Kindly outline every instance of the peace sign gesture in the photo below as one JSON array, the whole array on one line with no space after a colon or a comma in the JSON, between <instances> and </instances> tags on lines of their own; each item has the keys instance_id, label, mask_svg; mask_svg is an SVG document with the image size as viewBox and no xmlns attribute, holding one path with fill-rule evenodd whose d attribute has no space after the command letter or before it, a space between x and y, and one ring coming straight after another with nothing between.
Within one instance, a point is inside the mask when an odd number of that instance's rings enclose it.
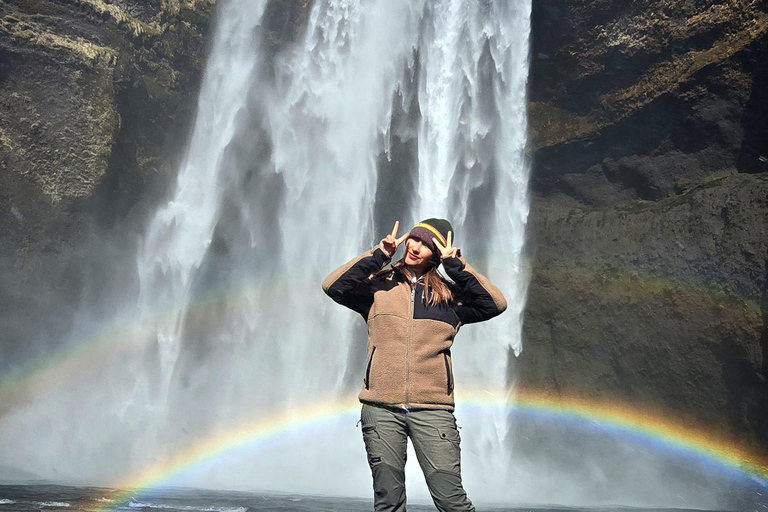
<instances>
[{"instance_id":1,"label":"peace sign gesture","mask_svg":"<svg viewBox=\"0 0 768 512\"><path fill-rule=\"evenodd\" d=\"M440 253L441 260L449 258L454 258L458 257L460 253L460 249L457 247L452 247L452 231L448 231L446 245L444 245L437 239L433 237L432 239L436 247L439 249Z\"/></svg>"},{"instance_id":2,"label":"peace sign gesture","mask_svg":"<svg viewBox=\"0 0 768 512\"><path fill-rule=\"evenodd\" d=\"M396 221L393 229L391 233L381 240L378 247L389 257L393 256L397 249L408 237L409 233L405 234L399 238L396 238L399 225L399 221Z\"/></svg>"}]
</instances>

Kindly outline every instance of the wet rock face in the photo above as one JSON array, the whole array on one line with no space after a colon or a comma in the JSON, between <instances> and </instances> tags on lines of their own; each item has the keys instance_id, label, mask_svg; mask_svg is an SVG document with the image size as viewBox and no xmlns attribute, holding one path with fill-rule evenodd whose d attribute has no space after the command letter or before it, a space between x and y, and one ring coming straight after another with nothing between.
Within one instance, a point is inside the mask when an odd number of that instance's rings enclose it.
<instances>
[{"instance_id":1,"label":"wet rock face","mask_svg":"<svg viewBox=\"0 0 768 512\"><path fill-rule=\"evenodd\" d=\"M768 217L768 178L741 174L700 185L687 193L655 202L630 202L617 207L556 209L537 202L532 213L532 234L537 243L537 256L526 315L524 351L519 364L520 377L526 384L567 394L620 398L640 407L665 410L674 417L748 440L755 446L766 446L768 423L764 408L766 396L763 296L766 280L764 264L768 241L764 234Z\"/></svg>"},{"instance_id":2,"label":"wet rock face","mask_svg":"<svg viewBox=\"0 0 768 512\"><path fill-rule=\"evenodd\" d=\"M169 126L197 87L202 63L203 37L208 26L212 1L160 2L82 0L68 5L53 1L14 0L3 4L0 11L0 99L7 114L0 121L0 160L13 187L30 186L57 208L66 209L77 200L91 198L110 173L114 154L121 151L131 157L132 172L142 178L149 170L147 161L160 156L166 133L176 134ZM38 205L28 204L15 207L34 210Z\"/></svg>"},{"instance_id":3,"label":"wet rock face","mask_svg":"<svg viewBox=\"0 0 768 512\"><path fill-rule=\"evenodd\" d=\"M202 72L206 40L215 0L79 0L67 3L54 0L10 0L0 4L0 156L0 304L6 313L0 321L0 327L7 334L0 345L0 358L8 364L29 338L54 338L66 329L67 308L76 305L84 269L74 260L88 253L87 239L94 226L108 227L125 217L133 207L162 193L162 185L175 171L179 149L185 141Z\"/></svg>"},{"instance_id":4,"label":"wet rock face","mask_svg":"<svg viewBox=\"0 0 768 512\"><path fill-rule=\"evenodd\" d=\"M524 350L516 365L523 386L597 398L626 400L638 406L663 411L742 442L758 452L768 453L768 314L767 310L768 212L768 103L765 65L768 46L768 15L764 2L616 0L550 2L534 0L529 111L533 160L530 230L533 274L524 326Z\"/></svg>"},{"instance_id":5,"label":"wet rock face","mask_svg":"<svg viewBox=\"0 0 768 512\"><path fill-rule=\"evenodd\" d=\"M660 199L674 192L675 181L696 181L720 171L767 172L768 163L758 160L761 153L768 153L766 123L753 114L766 104L764 66L759 65L765 50L768 14L761 2L679 2L648 0L640 2L534 2L531 74L531 120L533 144L537 151L533 187L543 194L562 191L590 203L610 201L611 190L618 201L630 196L643 199ZM595 195L588 191L596 187L602 190Z\"/></svg>"}]
</instances>

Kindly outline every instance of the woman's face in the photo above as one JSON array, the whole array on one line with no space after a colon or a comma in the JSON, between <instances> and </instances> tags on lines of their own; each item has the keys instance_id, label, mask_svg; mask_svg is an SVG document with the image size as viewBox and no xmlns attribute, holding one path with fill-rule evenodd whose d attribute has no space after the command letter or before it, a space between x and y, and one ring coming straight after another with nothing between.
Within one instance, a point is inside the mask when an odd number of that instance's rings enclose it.
<instances>
[{"instance_id":1,"label":"woman's face","mask_svg":"<svg viewBox=\"0 0 768 512\"><path fill-rule=\"evenodd\" d=\"M425 272L428 268L432 266L432 260L433 253L430 248L423 244L421 240L413 238L409 238L406 242L405 253L405 264L409 267L411 267L419 273Z\"/></svg>"}]
</instances>

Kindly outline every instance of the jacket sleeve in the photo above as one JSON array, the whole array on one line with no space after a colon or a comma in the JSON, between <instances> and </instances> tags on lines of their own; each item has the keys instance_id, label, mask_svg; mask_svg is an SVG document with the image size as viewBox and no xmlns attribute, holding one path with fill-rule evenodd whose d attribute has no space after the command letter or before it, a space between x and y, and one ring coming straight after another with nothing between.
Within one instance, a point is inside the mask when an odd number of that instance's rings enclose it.
<instances>
[{"instance_id":1,"label":"jacket sleeve","mask_svg":"<svg viewBox=\"0 0 768 512\"><path fill-rule=\"evenodd\" d=\"M373 301L373 292L370 286L370 276L385 266L391 259L379 248L375 248L341 266L326 277L322 284L323 291L336 302L349 308L359 313L366 319Z\"/></svg>"},{"instance_id":2,"label":"jacket sleeve","mask_svg":"<svg viewBox=\"0 0 768 512\"><path fill-rule=\"evenodd\" d=\"M465 262L462 257L443 259L443 266L448 276L455 282L459 289L459 301L455 308L460 321L464 324L480 322L494 317L502 313L507 307L507 302L500 290L487 279Z\"/></svg>"}]
</instances>

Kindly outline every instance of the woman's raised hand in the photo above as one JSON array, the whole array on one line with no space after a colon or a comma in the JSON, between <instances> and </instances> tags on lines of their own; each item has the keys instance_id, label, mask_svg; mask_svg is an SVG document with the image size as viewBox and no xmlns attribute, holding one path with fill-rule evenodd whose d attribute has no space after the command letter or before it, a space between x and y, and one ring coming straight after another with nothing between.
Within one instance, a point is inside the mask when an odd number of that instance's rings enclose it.
<instances>
[{"instance_id":1,"label":"woman's raised hand","mask_svg":"<svg viewBox=\"0 0 768 512\"><path fill-rule=\"evenodd\" d=\"M397 233L399 226L399 221L396 221L393 229L391 233L381 240L378 247L389 257L393 256L397 249L408 237L409 233L405 234L399 238L397 238Z\"/></svg>"},{"instance_id":2,"label":"woman's raised hand","mask_svg":"<svg viewBox=\"0 0 768 512\"><path fill-rule=\"evenodd\" d=\"M436 247L439 249L440 253L441 260L448 258L454 258L458 257L460 253L460 249L457 247L452 247L452 231L448 231L446 245L443 245L440 241L433 237L432 239Z\"/></svg>"}]
</instances>

